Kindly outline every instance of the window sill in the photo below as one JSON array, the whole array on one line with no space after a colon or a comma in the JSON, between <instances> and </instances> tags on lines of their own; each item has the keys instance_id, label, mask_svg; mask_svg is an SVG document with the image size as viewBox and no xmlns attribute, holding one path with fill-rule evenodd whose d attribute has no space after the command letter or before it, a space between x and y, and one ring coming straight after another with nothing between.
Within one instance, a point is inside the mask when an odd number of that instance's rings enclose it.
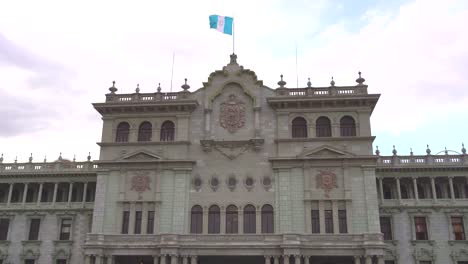
<instances>
[{"instance_id":1,"label":"window sill","mask_svg":"<svg viewBox=\"0 0 468 264\"><path fill-rule=\"evenodd\" d=\"M435 242L434 240L410 240L410 241L412 245L421 244L428 244L432 246L436 243Z\"/></svg>"},{"instance_id":2,"label":"window sill","mask_svg":"<svg viewBox=\"0 0 468 264\"><path fill-rule=\"evenodd\" d=\"M448 242L450 245L461 244L468 244L468 240L449 240Z\"/></svg>"},{"instance_id":3,"label":"window sill","mask_svg":"<svg viewBox=\"0 0 468 264\"><path fill-rule=\"evenodd\" d=\"M12 241L6 240L0 240L0 246L8 246L11 242Z\"/></svg>"},{"instance_id":4,"label":"window sill","mask_svg":"<svg viewBox=\"0 0 468 264\"><path fill-rule=\"evenodd\" d=\"M389 244L391 244L395 246L398 244L398 240L384 240L384 243Z\"/></svg>"},{"instance_id":5,"label":"window sill","mask_svg":"<svg viewBox=\"0 0 468 264\"><path fill-rule=\"evenodd\" d=\"M73 244L73 240L55 240L53 241L54 245L60 244L63 245L68 245L66 244L70 245Z\"/></svg>"},{"instance_id":6,"label":"window sill","mask_svg":"<svg viewBox=\"0 0 468 264\"><path fill-rule=\"evenodd\" d=\"M37 245L37 246L41 245L42 241L40 240L25 240L21 241L22 245Z\"/></svg>"}]
</instances>

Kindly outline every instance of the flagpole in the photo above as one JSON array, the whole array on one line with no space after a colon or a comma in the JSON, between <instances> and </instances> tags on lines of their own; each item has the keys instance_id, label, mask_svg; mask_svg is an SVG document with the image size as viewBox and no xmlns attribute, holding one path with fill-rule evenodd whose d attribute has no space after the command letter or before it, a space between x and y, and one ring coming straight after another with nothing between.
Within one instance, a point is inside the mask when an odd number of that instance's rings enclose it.
<instances>
[{"instance_id":1,"label":"flagpole","mask_svg":"<svg viewBox=\"0 0 468 264\"><path fill-rule=\"evenodd\" d=\"M235 33L234 26L235 22L234 24L234 18L233 20L232 28L233 32L232 39L233 44L232 42L233 50L233 54L235 54L235 38L234 40Z\"/></svg>"},{"instance_id":2,"label":"flagpole","mask_svg":"<svg viewBox=\"0 0 468 264\"><path fill-rule=\"evenodd\" d=\"M173 57L172 66L171 75L171 79L170 92L172 92L173 77L174 69L175 55L175 51L173 51Z\"/></svg>"},{"instance_id":3,"label":"flagpole","mask_svg":"<svg viewBox=\"0 0 468 264\"><path fill-rule=\"evenodd\" d=\"M296 88L298 88L298 64L297 49L297 41L295 44L295 48L296 64Z\"/></svg>"}]
</instances>

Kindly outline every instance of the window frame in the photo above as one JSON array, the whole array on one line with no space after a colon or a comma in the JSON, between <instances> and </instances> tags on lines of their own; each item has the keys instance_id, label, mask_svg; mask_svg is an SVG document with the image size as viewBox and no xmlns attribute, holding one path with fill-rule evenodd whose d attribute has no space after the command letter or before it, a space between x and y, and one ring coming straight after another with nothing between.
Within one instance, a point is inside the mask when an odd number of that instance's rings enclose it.
<instances>
[{"instance_id":1,"label":"window frame","mask_svg":"<svg viewBox=\"0 0 468 264\"><path fill-rule=\"evenodd\" d=\"M26 240L29 241L40 241L41 236L40 235L41 226L43 221L43 217L29 217L28 220L28 226ZM31 239L32 235L31 232L33 220L38 220L39 222L37 229L37 231L36 238Z\"/></svg>"},{"instance_id":2,"label":"window frame","mask_svg":"<svg viewBox=\"0 0 468 264\"><path fill-rule=\"evenodd\" d=\"M320 209L311 209L311 233L314 234L320 234ZM316 213L316 217L314 217L314 213Z\"/></svg>"},{"instance_id":3,"label":"window frame","mask_svg":"<svg viewBox=\"0 0 468 264\"><path fill-rule=\"evenodd\" d=\"M221 210L219 206L217 205L211 205L208 210L208 234L220 234L221 232Z\"/></svg>"},{"instance_id":4,"label":"window frame","mask_svg":"<svg viewBox=\"0 0 468 264\"><path fill-rule=\"evenodd\" d=\"M353 117L349 115L344 115L346 116L341 117L339 122L340 126L340 136L343 137L353 137L357 136L357 130L356 119ZM349 123L343 123L343 119L345 119L345 117L353 121Z\"/></svg>"},{"instance_id":5,"label":"window frame","mask_svg":"<svg viewBox=\"0 0 468 264\"><path fill-rule=\"evenodd\" d=\"M307 119L302 116L297 116L293 118L291 122L291 138L308 138L308 123ZM297 124L298 121L302 122L304 123Z\"/></svg>"},{"instance_id":6,"label":"window frame","mask_svg":"<svg viewBox=\"0 0 468 264\"><path fill-rule=\"evenodd\" d=\"M123 210L122 213L122 221L121 230L121 234L129 234L130 226L130 211L129 209L127 210Z\"/></svg>"},{"instance_id":7,"label":"window frame","mask_svg":"<svg viewBox=\"0 0 468 264\"><path fill-rule=\"evenodd\" d=\"M143 121L139 126L138 129L137 142L151 142L152 140L153 126L151 122L147 121ZM145 125L149 125L149 127L145 128L142 127Z\"/></svg>"},{"instance_id":8,"label":"window frame","mask_svg":"<svg viewBox=\"0 0 468 264\"><path fill-rule=\"evenodd\" d=\"M330 118L326 116L319 116L315 121L316 133L316 137L331 137L333 136L332 127L332 123ZM323 120L327 120L326 124L325 122L324 122L320 124L318 123L322 121Z\"/></svg>"},{"instance_id":9,"label":"window frame","mask_svg":"<svg viewBox=\"0 0 468 264\"><path fill-rule=\"evenodd\" d=\"M142 230L143 216L143 211L141 210L135 210L135 215L134 213L135 220L134 218L133 234L142 234Z\"/></svg>"},{"instance_id":10,"label":"window frame","mask_svg":"<svg viewBox=\"0 0 468 264\"><path fill-rule=\"evenodd\" d=\"M261 211L261 233L264 234L271 234L275 232L275 228L274 223L275 225L274 216L274 208L271 204L266 204L262 206Z\"/></svg>"},{"instance_id":11,"label":"window frame","mask_svg":"<svg viewBox=\"0 0 468 264\"><path fill-rule=\"evenodd\" d=\"M0 240L1 241L9 241L10 235L10 228L11 230L12 221L14 217L15 216L11 216L7 215L8 216L2 215L0 218L1 219L9 220L8 221L8 228L6 230L5 238L4 240Z\"/></svg>"},{"instance_id":12,"label":"window frame","mask_svg":"<svg viewBox=\"0 0 468 264\"><path fill-rule=\"evenodd\" d=\"M226 223L225 224L225 233L228 234L238 234L239 232L239 211L237 206L232 204L227 207L226 208L225 215L226 213L225 219Z\"/></svg>"},{"instance_id":13,"label":"window frame","mask_svg":"<svg viewBox=\"0 0 468 264\"><path fill-rule=\"evenodd\" d=\"M163 142L171 142L175 141L176 137L176 126L174 121L170 120L166 120L162 122L160 128L160 141ZM165 124L172 124L173 127L171 128L165 128Z\"/></svg>"},{"instance_id":14,"label":"window frame","mask_svg":"<svg viewBox=\"0 0 468 264\"><path fill-rule=\"evenodd\" d=\"M203 232L203 226L204 218L203 220L204 212L203 207L199 205L193 205L190 211L190 233L193 234L202 234ZM198 221L194 221L194 219L196 220Z\"/></svg>"},{"instance_id":15,"label":"window frame","mask_svg":"<svg viewBox=\"0 0 468 264\"><path fill-rule=\"evenodd\" d=\"M115 135L114 142L119 143L124 143L129 142L131 130L131 126L129 122L125 121L120 121L117 125ZM118 128L122 125L126 125L124 124L128 125L128 130L122 128ZM127 133L125 137L119 133Z\"/></svg>"},{"instance_id":16,"label":"window frame","mask_svg":"<svg viewBox=\"0 0 468 264\"><path fill-rule=\"evenodd\" d=\"M64 216L59 216L58 219L59 226L58 227L58 240L63 241L72 241L73 239L74 221L74 216L62 215ZM65 220L71 220L70 225L69 230L70 228L69 237L67 240L65 240L61 238L62 234L63 222Z\"/></svg>"},{"instance_id":17,"label":"window frame","mask_svg":"<svg viewBox=\"0 0 468 264\"><path fill-rule=\"evenodd\" d=\"M427 242L431 240L430 223L430 219L429 215L425 214L411 214L410 217L411 217L412 231L412 236L414 241L423 241ZM426 239L418 239L417 234L416 222L416 218L423 218L425 219L426 233Z\"/></svg>"},{"instance_id":18,"label":"window frame","mask_svg":"<svg viewBox=\"0 0 468 264\"><path fill-rule=\"evenodd\" d=\"M255 206L251 204L247 204L249 205L244 206L243 213L243 233L246 234L256 234L257 232L256 223L257 225L257 218L256 220L257 211ZM249 210L252 209L254 210ZM251 219L248 218L250 217ZM249 221L252 220L254 221Z\"/></svg>"},{"instance_id":19,"label":"window frame","mask_svg":"<svg viewBox=\"0 0 468 264\"><path fill-rule=\"evenodd\" d=\"M148 210L147 213L147 219L146 234L154 234L155 229L154 227L156 214L155 210ZM152 214L152 218L150 217Z\"/></svg>"},{"instance_id":20,"label":"window frame","mask_svg":"<svg viewBox=\"0 0 468 264\"><path fill-rule=\"evenodd\" d=\"M394 240L394 233L393 216L391 215L380 215L379 217L380 227L380 231L383 235L383 240L386 241L390 241ZM389 223L388 221L390 232L390 239L386 239L385 233L383 232L382 231L382 218L385 218L389 219Z\"/></svg>"}]
</instances>

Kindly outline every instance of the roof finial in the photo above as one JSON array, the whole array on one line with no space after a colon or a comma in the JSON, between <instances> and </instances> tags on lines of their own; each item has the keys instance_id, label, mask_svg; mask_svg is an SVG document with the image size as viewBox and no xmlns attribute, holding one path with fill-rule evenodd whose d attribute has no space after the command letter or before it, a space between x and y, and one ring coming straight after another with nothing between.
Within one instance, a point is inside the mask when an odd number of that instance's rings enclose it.
<instances>
[{"instance_id":1,"label":"roof finial","mask_svg":"<svg viewBox=\"0 0 468 264\"><path fill-rule=\"evenodd\" d=\"M87 161L90 161L91 160L91 156L89 151L87 158Z\"/></svg>"},{"instance_id":2,"label":"roof finial","mask_svg":"<svg viewBox=\"0 0 468 264\"><path fill-rule=\"evenodd\" d=\"M112 94L116 94L114 93L118 90L115 86L115 81L111 82L113 83L112 87L109 88L109 89Z\"/></svg>"},{"instance_id":3,"label":"roof finial","mask_svg":"<svg viewBox=\"0 0 468 264\"><path fill-rule=\"evenodd\" d=\"M310 80L310 78L309 76L307 84L308 88L311 88L311 84L312 84Z\"/></svg>"},{"instance_id":4,"label":"roof finial","mask_svg":"<svg viewBox=\"0 0 468 264\"><path fill-rule=\"evenodd\" d=\"M137 84L137 86L135 90L136 93L138 94L140 91L139 84Z\"/></svg>"},{"instance_id":5,"label":"roof finial","mask_svg":"<svg viewBox=\"0 0 468 264\"><path fill-rule=\"evenodd\" d=\"M376 148L375 154L378 156L380 156L380 151L377 145Z\"/></svg>"},{"instance_id":6,"label":"roof finial","mask_svg":"<svg viewBox=\"0 0 468 264\"><path fill-rule=\"evenodd\" d=\"M29 163L32 163L33 159L32 153L31 152L29 159Z\"/></svg>"},{"instance_id":7,"label":"roof finial","mask_svg":"<svg viewBox=\"0 0 468 264\"><path fill-rule=\"evenodd\" d=\"M73 162L77 161L76 160L76 155L74 153L73 158Z\"/></svg>"},{"instance_id":8,"label":"roof finial","mask_svg":"<svg viewBox=\"0 0 468 264\"><path fill-rule=\"evenodd\" d=\"M283 87L287 84L286 83L283 79L283 74L280 75L281 79L278 83L278 84L280 87L281 88L285 88Z\"/></svg>"},{"instance_id":9,"label":"roof finial","mask_svg":"<svg viewBox=\"0 0 468 264\"><path fill-rule=\"evenodd\" d=\"M58 161L62 161L63 160L62 156L62 152L61 151L58 159Z\"/></svg>"},{"instance_id":10,"label":"roof finial","mask_svg":"<svg viewBox=\"0 0 468 264\"><path fill-rule=\"evenodd\" d=\"M0 163L3 163L4 157L3 159L3 154L2 152L0 159Z\"/></svg>"},{"instance_id":11,"label":"roof finial","mask_svg":"<svg viewBox=\"0 0 468 264\"><path fill-rule=\"evenodd\" d=\"M428 144L427 143L427 147L426 151L427 155L430 155L431 153L431 151Z\"/></svg>"},{"instance_id":12,"label":"roof finial","mask_svg":"<svg viewBox=\"0 0 468 264\"><path fill-rule=\"evenodd\" d=\"M44 163L48 162L47 161L47 158L45 154L44 159Z\"/></svg>"},{"instance_id":13,"label":"roof finial","mask_svg":"<svg viewBox=\"0 0 468 264\"><path fill-rule=\"evenodd\" d=\"M413 156L413 151L411 147L410 150L410 155Z\"/></svg>"},{"instance_id":14,"label":"roof finial","mask_svg":"<svg viewBox=\"0 0 468 264\"><path fill-rule=\"evenodd\" d=\"M160 83L158 83L157 92L160 93L161 92L161 88Z\"/></svg>"},{"instance_id":15,"label":"roof finial","mask_svg":"<svg viewBox=\"0 0 468 264\"><path fill-rule=\"evenodd\" d=\"M230 64L237 64L237 55L233 53L233 54L230 55Z\"/></svg>"},{"instance_id":16,"label":"roof finial","mask_svg":"<svg viewBox=\"0 0 468 264\"><path fill-rule=\"evenodd\" d=\"M335 82L333 77L332 75L330 84L333 88L335 86Z\"/></svg>"},{"instance_id":17,"label":"roof finial","mask_svg":"<svg viewBox=\"0 0 468 264\"><path fill-rule=\"evenodd\" d=\"M464 143L462 143L462 150L461 148L462 154L466 154L466 150L464 146Z\"/></svg>"},{"instance_id":18,"label":"roof finial","mask_svg":"<svg viewBox=\"0 0 468 264\"><path fill-rule=\"evenodd\" d=\"M392 152L395 157L397 154L397 150L395 149L395 145L393 145L393 149Z\"/></svg>"},{"instance_id":19,"label":"roof finial","mask_svg":"<svg viewBox=\"0 0 468 264\"><path fill-rule=\"evenodd\" d=\"M359 85L363 85L363 84L365 81L365 79L361 77L361 73L359 70L358 75L359 73L359 77L360 78L356 79L356 81L358 84Z\"/></svg>"},{"instance_id":20,"label":"roof finial","mask_svg":"<svg viewBox=\"0 0 468 264\"><path fill-rule=\"evenodd\" d=\"M184 91L185 92L187 92L190 87L187 83L187 78L183 79L185 80L184 86L183 84L181 87Z\"/></svg>"},{"instance_id":21,"label":"roof finial","mask_svg":"<svg viewBox=\"0 0 468 264\"><path fill-rule=\"evenodd\" d=\"M17 156L15 156L14 164L15 163L16 165L17 161Z\"/></svg>"},{"instance_id":22,"label":"roof finial","mask_svg":"<svg viewBox=\"0 0 468 264\"><path fill-rule=\"evenodd\" d=\"M445 148L445 155L448 155L448 151L446 147Z\"/></svg>"}]
</instances>

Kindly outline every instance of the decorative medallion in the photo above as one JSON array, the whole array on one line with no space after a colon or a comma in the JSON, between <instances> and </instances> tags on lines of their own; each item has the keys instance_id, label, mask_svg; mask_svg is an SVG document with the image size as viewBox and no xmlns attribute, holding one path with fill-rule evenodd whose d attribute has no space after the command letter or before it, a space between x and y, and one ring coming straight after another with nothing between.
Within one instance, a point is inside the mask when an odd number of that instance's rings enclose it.
<instances>
[{"instance_id":1,"label":"decorative medallion","mask_svg":"<svg viewBox=\"0 0 468 264\"><path fill-rule=\"evenodd\" d=\"M150 182L151 182L150 178L147 173L145 173L139 172L141 173L136 173L136 175L131 178L131 190L134 190L138 192L139 193L141 193L147 190L150 190Z\"/></svg>"},{"instance_id":2,"label":"decorative medallion","mask_svg":"<svg viewBox=\"0 0 468 264\"><path fill-rule=\"evenodd\" d=\"M236 95L230 93L228 100L222 103L221 102L220 117L220 123L223 128L227 129L230 133L234 133L240 128L242 128L245 124L245 103L239 99Z\"/></svg>"},{"instance_id":3,"label":"decorative medallion","mask_svg":"<svg viewBox=\"0 0 468 264\"><path fill-rule=\"evenodd\" d=\"M333 188L337 188L338 187L336 181L336 174L331 170L319 170L319 173L316 175L317 187L325 190L325 197L329 198L329 193Z\"/></svg>"}]
</instances>

